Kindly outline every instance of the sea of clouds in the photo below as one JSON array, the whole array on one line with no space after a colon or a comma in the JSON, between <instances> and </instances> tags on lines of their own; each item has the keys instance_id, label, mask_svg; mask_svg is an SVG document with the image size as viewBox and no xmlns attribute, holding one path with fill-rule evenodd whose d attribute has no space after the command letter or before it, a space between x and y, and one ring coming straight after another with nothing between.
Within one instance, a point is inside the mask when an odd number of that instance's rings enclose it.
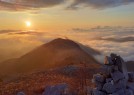
<instances>
[{"instance_id":1,"label":"sea of clouds","mask_svg":"<svg viewBox=\"0 0 134 95\"><path fill-rule=\"evenodd\" d=\"M15 58L19 57L24 54L41 45L42 44L44 44L56 38L61 38L70 39L76 41L92 48L101 52L102 55L96 56L97 59L102 62L104 58L104 56L108 55L111 53L117 53L117 54L122 56L125 60L125 61L132 60L134 61L134 27L124 27L118 26L114 27L108 26L96 26L98 27L90 28L74 28L69 30L57 32L50 32L33 30L29 31L15 30L0 30L0 62L11 58Z\"/></svg>"}]
</instances>

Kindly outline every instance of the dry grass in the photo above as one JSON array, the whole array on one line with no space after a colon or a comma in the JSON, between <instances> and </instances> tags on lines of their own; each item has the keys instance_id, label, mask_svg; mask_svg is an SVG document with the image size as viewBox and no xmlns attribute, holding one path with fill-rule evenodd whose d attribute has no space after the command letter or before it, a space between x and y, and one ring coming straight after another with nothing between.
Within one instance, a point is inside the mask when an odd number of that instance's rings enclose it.
<instances>
[{"instance_id":1,"label":"dry grass","mask_svg":"<svg viewBox=\"0 0 134 95\"><path fill-rule=\"evenodd\" d=\"M0 82L0 95L16 95L16 93L22 91L28 95L41 95L41 94L44 90L46 86L51 85L53 85L61 83L67 83L72 91L77 90L75 91L80 91L81 87L81 78L84 76L82 75L77 71L81 71L79 70L75 71L73 76L69 76L71 75L66 73L60 72L57 70L50 70L52 71L48 71L35 73L28 75L24 75L18 78L11 81L5 82ZM86 80L87 84L86 85L91 87L92 86L94 85L91 82L92 75L98 70L96 69L87 68L86 73Z\"/></svg>"}]
</instances>

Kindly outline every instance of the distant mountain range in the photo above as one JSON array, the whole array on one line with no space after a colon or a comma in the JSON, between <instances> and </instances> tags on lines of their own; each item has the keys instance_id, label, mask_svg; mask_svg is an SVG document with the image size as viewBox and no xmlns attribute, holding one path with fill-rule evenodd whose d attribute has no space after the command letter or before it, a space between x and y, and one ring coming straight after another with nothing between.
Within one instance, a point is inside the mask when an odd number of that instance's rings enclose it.
<instances>
[{"instance_id":1,"label":"distant mountain range","mask_svg":"<svg viewBox=\"0 0 134 95\"><path fill-rule=\"evenodd\" d=\"M44 44L36 48L30 52L27 53L19 58L7 60L7 61L0 63L0 75L2 76L7 75L5 76L12 75L13 75L21 73L25 73L29 72L45 70L62 67L72 65L76 65L81 63L85 63L89 64L92 68L97 65L98 62L94 59L92 55L98 55L101 53L91 48L78 43L68 39L64 39L58 38L46 44Z\"/></svg>"}]
</instances>

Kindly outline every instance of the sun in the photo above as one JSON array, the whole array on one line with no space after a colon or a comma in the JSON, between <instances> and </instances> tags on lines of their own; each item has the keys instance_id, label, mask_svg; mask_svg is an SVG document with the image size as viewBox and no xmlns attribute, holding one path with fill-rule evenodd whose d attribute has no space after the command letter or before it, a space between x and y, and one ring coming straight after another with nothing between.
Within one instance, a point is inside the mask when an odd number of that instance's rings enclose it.
<instances>
[{"instance_id":1,"label":"sun","mask_svg":"<svg viewBox=\"0 0 134 95\"><path fill-rule=\"evenodd\" d=\"M27 27L30 27L31 26L31 22L30 21L26 21L25 23Z\"/></svg>"}]
</instances>

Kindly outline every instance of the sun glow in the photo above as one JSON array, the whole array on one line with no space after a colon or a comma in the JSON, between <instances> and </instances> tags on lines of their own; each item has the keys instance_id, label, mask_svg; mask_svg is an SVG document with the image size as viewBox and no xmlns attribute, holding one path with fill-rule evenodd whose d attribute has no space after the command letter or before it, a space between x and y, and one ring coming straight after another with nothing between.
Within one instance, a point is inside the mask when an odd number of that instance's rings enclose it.
<instances>
[{"instance_id":1,"label":"sun glow","mask_svg":"<svg viewBox=\"0 0 134 95\"><path fill-rule=\"evenodd\" d=\"M30 21L26 21L25 23L27 27L30 27L31 26L31 22Z\"/></svg>"}]
</instances>

